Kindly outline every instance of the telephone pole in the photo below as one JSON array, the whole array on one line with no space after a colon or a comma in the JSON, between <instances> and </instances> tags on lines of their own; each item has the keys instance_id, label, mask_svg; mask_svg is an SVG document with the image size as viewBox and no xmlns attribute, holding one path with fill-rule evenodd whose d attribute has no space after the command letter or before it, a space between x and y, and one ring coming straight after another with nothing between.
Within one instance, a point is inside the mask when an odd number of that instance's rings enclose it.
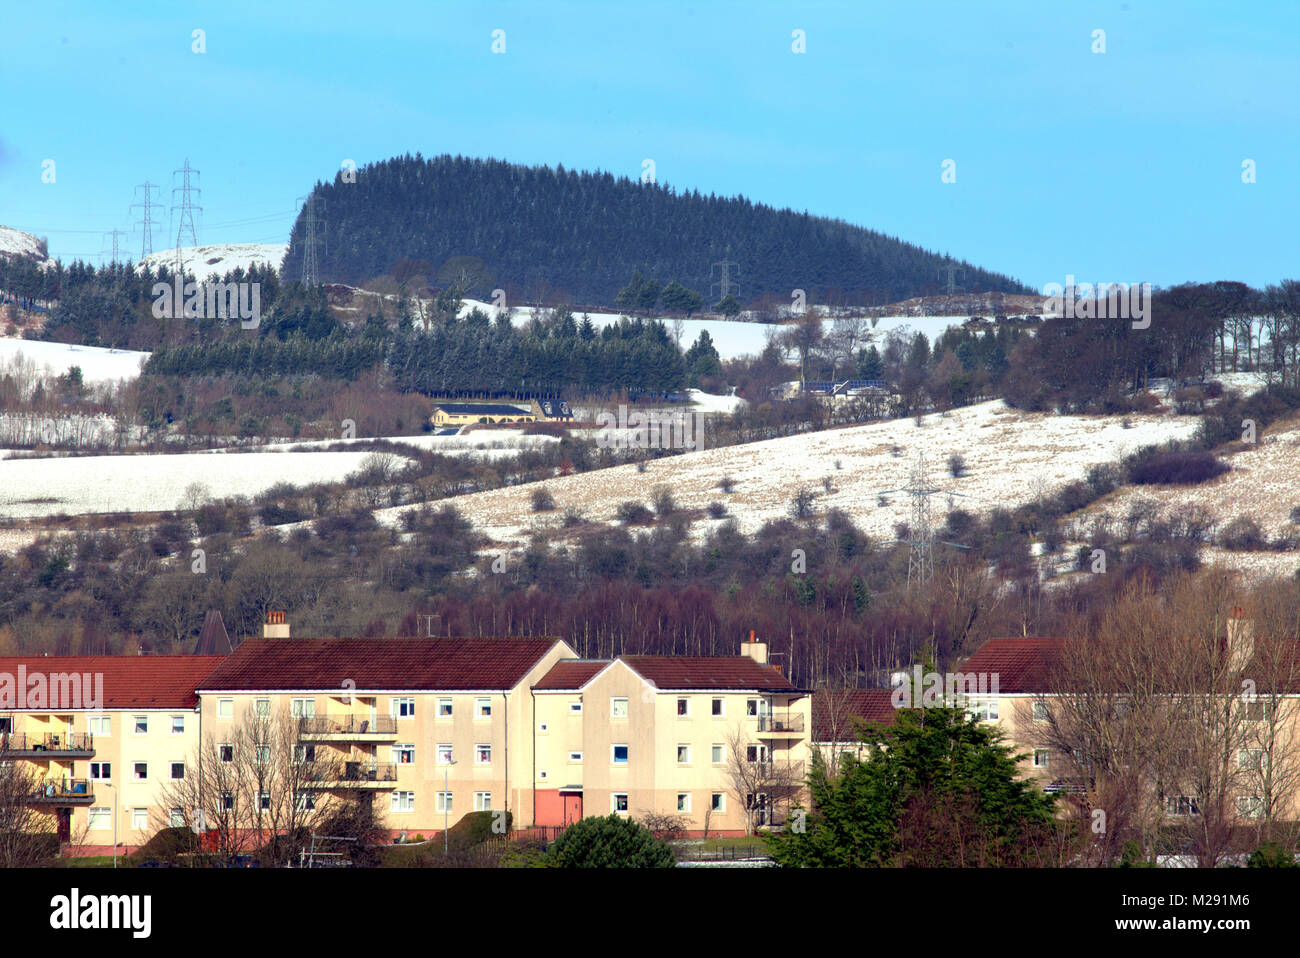
<instances>
[{"instance_id":1,"label":"telephone pole","mask_svg":"<svg viewBox=\"0 0 1300 958\"><path fill-rule=\"evenodd\" d=\"M133 210L138 207L143 210L142 219L136 223L141 226L142 238L142 247L141 260L152 253L152 226L153 222L152 213L153 208L162 206L153 200L153 190L159 190L159 186L146 180L145 183L136 186L135 191L144 190L144 201L131 204L130 209Z\"/></svg>"}]
</instances>

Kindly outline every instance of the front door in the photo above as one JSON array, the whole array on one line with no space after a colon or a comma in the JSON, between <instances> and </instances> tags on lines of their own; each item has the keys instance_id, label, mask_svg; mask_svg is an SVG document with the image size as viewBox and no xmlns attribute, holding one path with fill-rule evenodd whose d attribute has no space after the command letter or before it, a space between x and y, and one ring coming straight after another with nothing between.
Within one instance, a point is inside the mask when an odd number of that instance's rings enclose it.
<instances>
[{"instance_id":1,"label":"front door","mask_svg":"<svg viewBox=\"0 0 1300 958\"><path fill-rule=\"evenodd\" d=\"M561 795L563 811L562 820L565 826L578 821L582 818L582 793L565 793Z\"/></svg>"},{"instance_id":2,"label":"front door","mask_svg":"<svg viewBox=\"0 0 1300 958\"><path fill-rule=\"evenodd\" d=\"M57 808L57 840L61 843L66 843L70 842L72 808Z\"/></svg>"}]
</instances>

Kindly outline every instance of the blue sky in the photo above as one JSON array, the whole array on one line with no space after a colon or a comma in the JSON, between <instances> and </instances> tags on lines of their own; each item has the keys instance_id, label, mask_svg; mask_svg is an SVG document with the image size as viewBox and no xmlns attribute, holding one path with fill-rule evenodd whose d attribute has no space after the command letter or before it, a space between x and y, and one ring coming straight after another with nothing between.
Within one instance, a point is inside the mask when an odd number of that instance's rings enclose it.
<instances>
[{"instance_id":1,"label":"blue sky","mask_svg":"<svg viewBox=\"0 0 1300 958\"><path fill-rule=\"evenodd\" d=\"M1042 286L1072 274L1081 281L1170 283L1234 278L1260 285L1300 274L1300 2L1278 2L878 2L417 2L26 3L4 2L0 70L0 223L49 237L54 256L95 257L107 244L103 231L132 228L133 186L149 179L171 200L172 171L187 158L201 173L200 242L284 242L300 196L350 158L360 164L407 152L463 154L640 176L643 159L653 159L660 182L838 217ZM166 211L154 247L174 244ZM206 31L206 53L191 52L194 29ZM505 54L492 54L493 30L505 30ZM1241 182L1245 159L1256 161L1256 183ZM40 179L45 158L55 160L55 183ZM946 159L956 163L956 183L940 181ZM804 30L806 53L792 53L794 30ZM1092 53L1097 29L1105 31L1105 53ZM124 240L138 258L140 237Z\"/></svg>"}]
</instances>

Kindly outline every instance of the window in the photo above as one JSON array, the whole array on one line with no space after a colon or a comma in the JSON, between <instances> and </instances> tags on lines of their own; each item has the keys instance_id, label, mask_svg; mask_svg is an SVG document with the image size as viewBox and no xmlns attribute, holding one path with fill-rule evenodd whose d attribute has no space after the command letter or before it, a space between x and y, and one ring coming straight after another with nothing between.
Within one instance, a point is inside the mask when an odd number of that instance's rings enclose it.
<instances>
[{"instance_id":1,"label":"window","mask_svg":"<svg viewBox=\"0 0 1300 958\"><path fill-rule=\"evenodd\" d=\"M546 780L548 777L548 770L538 770L538 780Z\"/></svg>"},{"instance_id":2,"label":"window","mask_svg":"<svg viewBox=\"0 0 1300 958\"><path fill-rule=\"evenodd\" d=\"M715 697L711 701L711 715L715 717L725 717L725 699Z\"/></svg>"},{"instance_id":3,"label":"window","mask_svg":"<svg viewBox=\"0 0 1300 958\"><path fill-rule=\"evenodd\" d=\"M1042 701L1035 701L1033 704L1032 719L1036 722L1044 722L1049 720L1049 713L1047 703Z\"/></svg>"},{"instance_id":4,"label":"window","mask_svg":"<svg viewBox=\"0 0 1300 958\"><path fill-rule=\"evenodd\" d=\"M711 810L717 812L725 812L725 793L719 792L713 792L711 795Z\"/></svg>"},{"instance_id":5,"label":"window","mask_svg":"<svg viewBox=\"0 0 1300 958\"><path fill-rule=\"evenodd\" d=\"M690 764L690 745L678 744L676 751L676 762L680 765Z\"/></svg>"},{"instance_id":6,"label":"window","mask_svg":"<svg viewBox=\"0 0 1300 958\"><path fill-rule=\"evenodd\" d=\"M107 736L111 735L111 719L107 716L91 716L88 721L89 732L93 736Z\"/></svg>"},{"instance_id":7,"label":"window","mask_svg":"<svg viewBox=\"0 0 1300 958\"><path fill-rule=\"evenodd\" d=\"M996 698L990 699L985 699L970 697L967 701L966 713L978 721L993 721L998 719L998 702ZM1035 721L1037 714L1036 706L1040 703L1035 703Z\"/></svg>"},{"instance_id":8,"label":"window","mask_svg":"<svg viewBox=\"0 0 1300 958\"><path fill-rule=\"evenodd\" d=\"M271 808L271 796L269 791L260 791L258 800L260 811L269 812Z\"/></svg>"},{"instance_id":9,"label":"window","mask_svg":"<svg viewBox=\"0 0 1300 958\"><path fill-rule=\"evenodd\" d=\"M218 700L217 707L217 717L225 719L233 718L233 698L223 698Z\"/></svg>"},{"instance_id":10,"label":"window","mask_svg":"<svg viewBox=\"0 0 1300 958\"><path fill-rule=\"evenodd\" d=\"M449 765L453 764L453 745L444 743L436 745L436 764L441 765Z\"/></svg>"},{"instance_id":11,"label":"window","mask_svg":"<svg viewBox=\"0 0 1300 958\"><path fill-rule=\"evenodd\" d=\"M133 726L134 734L139 735L144 735L148 733L148 715L138 715L133 717Z\"/></svg>"},{"instance_id":12,"label":"window","mask_svg":"<svg viewBox=\"0 0 1300 958\"><path fill-rule=\"evenodd\" d=\"M220 793L221 807L222 811L231 811L234 807L234 797L232 792L228 790L225 790Z\"/></svg>"},{"instance_id":13,"label":"window","mask_svg":"<svg viewBox=\"0 0 1300 958\"><path fill-rule=\"evenodd\" d=\"M1050 751L1046 749L1035 749L1033 752L1033 767L1043 769L1049 768Z\"/></svg>"},{"instance_id":14,"label":"window","mask_svg":"<svg viewBox=\"0 0 1300 958\"><path fill-rule=\"evenodd\" d=\"M271 758L271 748L269 744L259 744L255 746L255 761L257 765L265 766L270 764Z\"/></svg>"},{"instance_id":15,"label":"window","mask_svg":"<svg viewBox=\"0 0 1300 958\"><path fill-rule=\"evenodd\" d=\"M95 780L111 780L111 762L92 762L90 765L90 779Z\"/></svg>"},{"instance_id":16,"label":"window","mask_svg":"<svg viewBox=\"0 0 1300 958\"><path fill-rule=\"evenodd\" d=\"M414 697L392 698L391 705L392 715L397 718L410 718L415 716L415 701Z\"/></svg>"},{"instance_id":17,"label":"window","mask_svg":"<svg viewBox=\"0 0 1300 958\"><path fill-rule=\"evenodd\" d=\"M441 813L450 813L453 809L453 793L450 792L438 791L436 801L436 810Z\"/></svg>"},{"instance_id":18,"label":"window","mask_svg":"<svg viewBox=\"0 0 1300 958\"><path fill-rule=\"evenodd\" d=\"M492 807L491 800L491 791L480 791L475 793L475 811L490 811Z\"/></svg>"},{"instance_id":19,"label":"window","mask_svg":"<svg viewBox=\"0 0 1300 958\"><path fill-rule=\"evenodd\" d=\"M12 717L4 716L6 717L0 717L0 734L12 734L14 729Z\"/></svg>"},{"instance_id":20,"label":"window","mask_svg":"<svg viewBox=\"0 0 1300 958\"><path fill-rule=\"evenodd\" d=\"M133 763L133 780L139 782L148 781L147 767L147 763L141 762Z\"/></svg>"},{"instance_id":21,"label":"window","mask_svg":"<svg viewBox=\"0 0 1300 958\"><path fill-rule=\"evenodd\" d=\"M689 698L677 698L676 713L679 717L688 717L690 713L689 706Z\"/></svg>"},{"instance_id":22,"label":"window","mask_svg":"<svg viewBox=\"0 0 1300 958\"><path fill-rule=\"evenodd\" d=\"M170 778L173 780L183 780L185 777L185 762L172 762L170 765Z\"/></svg>"},{"instance_id":23,"label":"window","mask_svg":"<svg viewBox=\"0 0 1300 958\"><path fill-rule=\"evenodd\" d=\"M491 744L480 744L475 746L475 765L487 765L491 764Z\"/></svg>"},{"instance_id":24,"label":"window","mask_svg":"<svg viewBox=\"0 0 1300 958\"><path fill-rule=\"evenodd\" d=\"M270 716L271 712L271 702L269 698L257 698L254 703L254 713L257 718L266 718Z\"/></svg>"},{"instance_id":25,"label":"window","mask_svg":"<svg viewBox=\"0 0 1300 958\"><path fill-rule=\"evenodd\" d=\"M294 762L298 764L313 763L315 760L315 745L303 745L299 744L294 746Z\"/></svg>"},{"instance_id":26,"label":"window","mask_svg":"<svg viewBox=\"0 0 1300 958\"><path fill-rule=\"evenodd\" d=\"M1255 771L1263 771L1267 766L1267 757L1264 749L1239 749L1238 754L1238 765L1239 769Z\"/></svg>"},{"instance_id":27,"label":"window","mask_svg":"<svg viewBox=\"0 0 1300 958\"><path fill-rule=\"evenodd\" d=\"M183 735L185 731L185 716L171 716L171 735Z\"/></svg>"},{"instance_id":28,"label":"window","mask_svg":"<svg viewBox=\"0 0 1300 958\"><path fill-rule=\"evenodd\" d=\"M628 718L628 698L611 698L611 718Z\"/></svg>"},{"instance_id":29,"label":"window","mask_svg":"<svg viewBox=\"0 0 1300 958\"><path fill-rule=\"evenodd\" d=\"M453 715L453 703L451 698L439 698L437 701L437 718L451 718Z\"/></svg>"},{"instance_id":30,"label":"window","mask_svg":"<svg viewBox=\"0 0 1300 958\"><path fill-rule=\"evenodd\" d=\"M297 796L297 804L299 812L304 812L314 810L316 806L316 796L312 792L304 791L300 791Z\"/></svg>"},{"instance_id":31,"label":"window","mask_svg":"<svg viewBox=\"0 0 1300 958\"><path fill-rule=\"evenodd\" d=\"M612 754L611 759L613 764L628 764L628 746L624 744L616 744L611 747Z\"/></svg>"},{"instance_id":32,"label":"window","mask_svg":"<svg viewBox=\"0 0 1300 958\"><path fill-rule=\"evenodd\" d=\"M489 698L484 697L476 698L475 709L475 716L477 719L490 718L491 714L491 702Z\"/></svg>"},{"instance_id":33,"label":"window","mask_svg":"<svg viewBox=\"0 0 1300 958\"><path fill-rule=\"evenodd\" d=\"M184 814L180 808L171 808L169 811L169 826L172 828L182 828L185 824Z\"/></svg>"},{"instance_id":34,"label":"window","mask_svg":"<svg viewBox=\"0 0 1300 958\"><path fill-rule=\"evenodd\" d=\"M767 752L767 747L764 745L749 745L746 749L746 761L750 763L757 763L766 762L768 757Z\"/></svg>"},{"instance_id":35,"label":"window","mask_svg":"<svg viewBox=\"0 0 1300 958\"><path fill-rule=\"evenodd\" d=\"M689 813L691 810L691 797L689 793L677 793L676 806L678 812Z\"/></svg>"},{"instance_id":36,"label":"window","mask_svg":"<svg viewBox=\"0 0 1300 958\"><path fill-rule=\"evenodd\" d=\"M724 764L725 760L725 746L722 744L714 744L711 748L711 762L716 765Z\"/></svg>"},{"instance_id":37,"label":"window","mask_svg":"<svg viewBox=\"0 0 1300 958\"><path fill-rule=\"evenodd\" d=\"M315 703L314 698L293 698L291 701L291 713L294 718L309 718L315 716Z\"/></svg>"},{"instance_id":38,"label":"window","mask_svg":"<svg viewBox=\"0 0 1300 958\"><path fill-rule=\"evenodd\" d=\"M147 808L132 808L132 828L136 830L145 830L148 826L148 812Z\"/></svg>"},{"instance_id":39,"label":"window","mask_svg":"<svg viewBox=\"0 0 1300 958\"><path fill-rule=\"evenodd\" d=\"M415 793L412 791L394 791L391 796L391 811L396 812L413 812L415 803Z\"/></svg>"},{"instance_id":40,"label":"window","mask_svg":"<svg viewBox=\"0 0 1300 958\"><path fill-rule=\"evenodd\" d=\"M392 761L396 764L412 764L414 761L414 753L415 749L414 744L401 744L392 746Z\"/></svg>"},{"instance_id":41,"label":"window","mask_svg":"<svg viewBox=\"0 0 1300 958\"><path fill-rule=\"evenodd\" d=\"M540 722L538 728L539 733L544 734L548 732L549 726L548 722Z\"/></svg>"},{"instance_id":42,"label":"window","mask_svg":"<svg viewBox=\"0 0 1300 958\"><path fill-rule=\"evenodd\" d=\"M1256 699L1244 703L1245 715L1247 720L1252 722L1271 721L1273 713L1272 703L1265 700Z\"/></svg>"},{"instance_id":43,"label":"window","mask_svg":"<svg viewBox=\"0 0 1300 958\"><path fill-rule=\"evenodd\" d=\"M1237 800L1237 806L1238 814L1243 817L1254 818L1258 818L1263 817L1265 809L1263 799L1258 796L1239 796Z\"/></svg>"},{"instance_id":44,"label":"window","mask_svg":"<svg viewBox=\"0 0 1300 958\"><path fill-rule=\"evenodd\" d=\"M1165 800L1166 812L1172 816L1199 815L1199 806L1196 799L1188 796L1167 796Z\"/></svg>"},{"instance_id":45,"label":"window","mask_svg":"<svg viewBox=\"0 0 1300 958\"><path fill-rule=\"evenodd\" d=\"M93 829L107 829L112 828L111 809L107 807L93 807L88 810L88 828Z\"/></svg>"},{"instance_id":46,"label":"window","mask_svg":"<svg viewBox=\"0 0 1300 958\"><path fill-rule=\"evenodd\" d=\"M570 751L568 754L568 761L574 763L581 763L583 759L583 753L580 751Z\"/></svg>"},{"instance_id":47,"label":"window","mask_svg":"<svg viewBox=\"0 0 1300 958\"><path fill-rule=\"evenodd\" d=\"M625 793L613 793L611 796L611 810L613 813L626 814L628 811L628 795Z\"/></svg>"},{"instance_id":48,"label":"window","mask_svg":"<svg viewBox=\"0 0 1300 958\"><path fill-rule=\"evenodd\" d=\"M746 700L746 717L757 717L760 713L760 708L761 700L752 698Z\"/></svg>"},{"instance_id":49,"label":"window","mask_svg":"<svg viewBox=\"0 0 1300 958\"><path fill-rule=\"evenodd\" d=\"M577 714L582 712L582 702L569 702L569 712L572 714Z\"/></svg>"},{"instance_id":50,"label":"window","mask_svg":"<svg viewBox=\"0 0 1300 958\"><path fill-rule=\"evenodd\" d=\"M218 759L221 763L226 764L233 762L233 745L229 744L218 744Z\"/></svg>"}]
</instances>

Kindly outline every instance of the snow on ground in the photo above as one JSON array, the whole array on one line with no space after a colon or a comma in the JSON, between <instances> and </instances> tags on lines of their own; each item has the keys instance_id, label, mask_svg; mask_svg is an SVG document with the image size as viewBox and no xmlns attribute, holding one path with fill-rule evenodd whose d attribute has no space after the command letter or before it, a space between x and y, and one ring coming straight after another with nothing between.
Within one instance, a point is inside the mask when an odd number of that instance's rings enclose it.
<instances>
[{"instance_id":1,"label":"snow on ground","mask_svg":"<svg viewBox=\"0 0 1300 958\"><path fill-rule=\"evenodd\" d=\"M383 437L375 437L379 440L408 445L446 455L478 455L484 458L497 458L544 446L559 441L559 437L546 435L526 435L522 429L474 430L467 433L446 436L429 434ZM337 443L355 443L375 441L367 436L348 440L278 440L273 444L293 448L316 449L327 448Z\"/></svg>"},{"instance_id":2,"label":"snow on ground","mask_svg":"<svg viewBox=\"0 0 1300 958\"><path fill-rule=\"evenodd\" d=\"M566 507L577 506L589 520L612 523L617 506L628 499L646 503L655 485L670 488L679 509L704 509L711 501L723 502L743 532L755 532L765 521L788 517L792 499L801 488L816 493L814 507L818 515L833 507L846 511L870 535L883 539L893 538L895 524L909 520L910 498L902 493L888 494L885 507L878 504L882 491L907 486L916 451L926 451L932 483L968 498L951 497L952 504L974 512L1023 504L1068 482L1082 478L1089 464L1111 461L1142 446L1190 436L1197 425L1191 418L1128 416L1133 428L1124 429L1121 416L1078 417L1016 411L998 400L956 410L949 416L929 415L919 429L910 418L715 449L706 449L650 461L642 474L632 464L544 481L557 505L556 512L539 515L531 512L530 496L536 484L487 491L457 498L453 503L480 530L498 541L523 542L533 522L557 526ZM947 459L954 452L964 457L968 474L957 480L947 474ZM939 523L948 508L948 497L938 496L932 507ZM735 481L733 493L722 493L717 484L724 475ZM376 513L384 522L396 522L400 508ZM831 492L822 483L829 477Z\"/></svg>"},{"instance_id":3,"label":"snow on ground","mask_svg":"<svg viewBox=\"0 0 1300 958\"><path fill-rule=\"evenodd\" d=\"M1206 509L1215 517L1219 530L1239 515L1250 515L1270 538L1281 534L1296 535L1300 528L1290 522L1292 510L1300 509L1300 415L1266 428L1256 444L1225 458L1233 469L1208 483L1191 486L1126 486L1082 511L1072 524L1077 530L1086 530L1096 521L1104 519L1123 521L1137 503L1144 501L1155 504L1159 513L1166 516L1180 507L1196 505ZM1238 553L1214 551L1216 560L1235 566L1252 564L1294 566L1300 563L1300 555L1293 553Z\"/></svg>"},{"instance_id":4,"label":"snow on ground","mask_svg":"<svg viewBox=\"0 0 1300 958\"><path fill-rule=\"evenodd\" d=\"M197 482L207 486L213 499L239 495L251 497L282 481L301 486L317 482L338 482L357 469L369 452L266 452L237 454L203 453L164 455L140 455L0 460L0 517L30 518L64 513L70 515L109 512L165 511L177 508L187 486Z\"/></svg>"},{"instance_id":5,"label":"snow on ground","mask_svg":"<svg viewBox=\"0 0 1300 958\"><path fill-rule=\"evenodd\" d=\"M688 389L687 393L695 411L707 413L731 414L741 407L747 405L747 401L737 396L725 396L709 394L697 389Z\"/></svg>"},{"instance_id":6,"label":"snow on ground","mask_svg":"<svg viewBox=\"0 0 1300 958\"><path fill-rule=\"evenodd\" d=\"M36 372L48 375L62 375L72 366L80 366L85 383L133 379L139 376L141 367L151 354L146 352L73 345L41 341L0 338L0 365L7 364L20 355L35 364Z\"/></svg>"},{"instance_id":7,"label":"snow on ground","mask_svg":"<svg viewBox=\"0 0 1300 958\"><path fill-rule=\"evenodd\" d=\"M677 322L682 326L681 347L684 351L696 340L702 330L707 330L722 360L761 353L770 337L780 334L787 326L732 320L704 319L676 319L669 317L659 317L672 336ZM906 327L913 333L922 332L932 341L947 328L964 323L968 317L926 317L894 316L871 320L862 320L868 330L874 330L876 343L882 343L892 329ZM586 313L598 329L618 322L624 314L613 312ZM510 310L512 322L517 326L523 326L530 322L535 312L532 307L515 307ZM476 307L492 316L498 311L490 303L465 299L460 312L462 317ZM827 317L822 324L829 333L835 322ZM578 312L575 316L580 323L583 315Z\"/></svg>"},{"instance_id":8,"label":"snow on ground","mask_svg":"<svg viewBox=\"0 0 1300 958\"><path fill-rule=\"evenodd\" d=\"M220 277L237 268L248 270L252 264L267 265L279 270L288 248L288 244L235 243L206 245L180 248L185 271L202 280L214 275ZM147 264L156 272L160 266L166 266L170 271L176 269L177 251L173 248L152 253L135 265L138 270Z\"/></svg>"},{"instance_id":9,"label":"snow on ground","mask_svg":"<svg viewBox=\"0 0 1300 958\"><path fill-rule=\"evenodd\" d=\"M0 226L0 253L28 257L43 262L46 258L41 251L39 240L35 236L10 227Z\"/></svg>"}]
</instances>

